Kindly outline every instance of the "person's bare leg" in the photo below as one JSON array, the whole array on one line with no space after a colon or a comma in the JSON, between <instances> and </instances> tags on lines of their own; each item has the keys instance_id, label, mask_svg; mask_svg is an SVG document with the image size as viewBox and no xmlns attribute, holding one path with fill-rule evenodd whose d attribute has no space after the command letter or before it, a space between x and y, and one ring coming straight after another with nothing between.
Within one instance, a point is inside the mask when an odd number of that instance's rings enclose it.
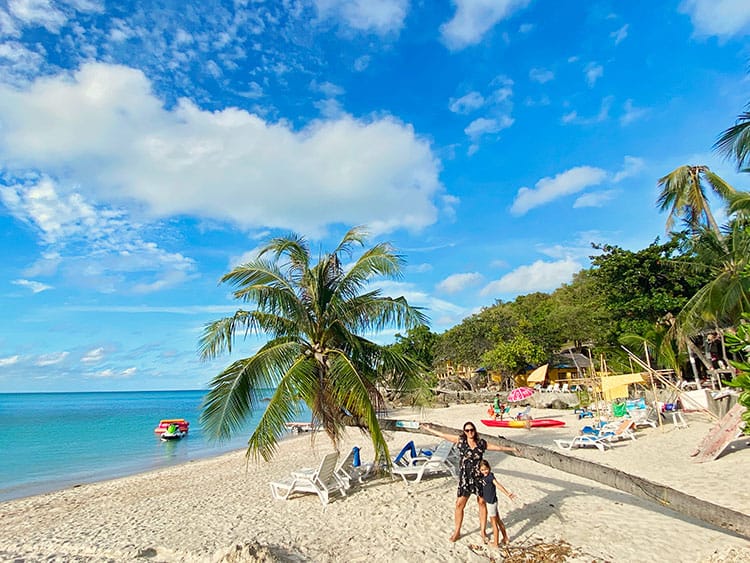
<instances>
[{"instance_id":1,"label":"person's bare leg","mask_svg":"<svg viewBox=\"0 0 750 563\"><path fill-rule=\"evenodd\" d=\"M479 510L480 530L481 535L484 539L485 533L487 521L487 507L484 499L480 496L477 497Z\"/></svg>"},{"instance_id":2,"label":"person's bare leg","mask_svg":"<svg viewBox=\"0 0 750 563\"><path fill-rule=\"evenodd\" d=\"M449 541L454 542L458 540L460 536L461 529L464 513L464 509L466 504L468 500L468 497L458 497L456 502L455 511L455 528L454 532L451 536Z\"/></svg>"},{"instance_id":3,"label":"person's bare leg","mask_svg":"<svg viewBox=\"0 0 750 563\"><path fill-rule=\"evenodd\" d=\"M497 519L496 517L497 523L497 524L502 534L503 538L503 544L508 544L509 542L509 537L507 533L506 529L502 520L498 517ZM497 545L497 540L498 542L497 534L495 537L495 545Z\"/></svg>"},{"instance_id":4,"label":"person's bare leg","mask_svg":"<svg viewBox=\"0 0 750 563\"><path fill-rule=\"evenodd\" d=\"M493 547L499 547L499 533L500 535L499 526L499 518L494 516L490 518L493 530ZM505 538L505 531L503 527L503 533Z\"/></svg>"}]
</instances>

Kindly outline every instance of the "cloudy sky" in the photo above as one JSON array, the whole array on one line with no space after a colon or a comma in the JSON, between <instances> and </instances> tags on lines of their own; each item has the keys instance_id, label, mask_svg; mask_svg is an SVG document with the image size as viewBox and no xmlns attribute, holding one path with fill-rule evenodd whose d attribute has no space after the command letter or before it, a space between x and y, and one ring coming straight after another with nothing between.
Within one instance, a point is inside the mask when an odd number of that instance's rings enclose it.
<instances>
[{"instance_id":1,"label":"cloudy sky","mask_svg":"<svg viewBox=\"0 0 750 563\"><path fill-rule=\"evenodd\" d=\"M203 326L237 307L217 279L270 237L294 231L308 237L314 248L329 248L352 225L367 225L374 242L391 241L409 260L403 280L380 284L392 296L403 295L429 313L433 330L441 332L481 307L533 291L552 291L588 265L592 241L637 250L663 235L665 216L655 209L658 178L681 164L706 164L743 189L749 183L710 150L713 142L750 101L750 2L727 0L602 1L554 0L279 0L106 2L102 0L0 0L0 286L0 392L171 389L203 388L229 359L201 364L195 350ZM393 332L375 336L381 342L391 341ZM243 351L252 353L258 341L249 341Z\"/></svg>"}]
</instances>

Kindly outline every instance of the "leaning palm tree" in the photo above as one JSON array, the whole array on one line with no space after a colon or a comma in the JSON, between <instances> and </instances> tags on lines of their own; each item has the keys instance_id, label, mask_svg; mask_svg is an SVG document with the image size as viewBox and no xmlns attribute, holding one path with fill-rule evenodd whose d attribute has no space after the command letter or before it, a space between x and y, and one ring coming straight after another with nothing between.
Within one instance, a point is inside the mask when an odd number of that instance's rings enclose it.
<instances>
[{"instance_id":1,"label":"leaning palm tree","mask_svg":"<svg viewBox=\"0 0 750 563\"><path fill-rule=\"evenodd\" d=\"M201 420L208 433L215 438L226 438L241 428L246 417L259 403L268 388L275 389L248 443L247 457L270 459L289 421L298 413L298 403L303 402L311 411L313 425L324 429L337 448L346 424L354 424L370 434L377 459L389 459L387 446L376 417L385 404L376 384L381 374L401 374L394 380L405 386L411 385L419 372L417 363L389 348L380 346L361 335L391 326L408 329L425 323L426 317L403 298L390 298L367 286L376 277L398 278L404 261L388 244L382 243L365 250L349 268L343 266L342 257L351 257L354 246L364 246L366 235L360 228L354 228L347 233L336 248L313 265L306 240L296 235L273 239L261 251L257 259L237 267L223 277L220 282L232 284L236 299L255 305L252 310L239 310L233 315L207 325L200 341L201 356L205 359L215 358L222 351L232 352L237 334L264 333L270 338L254 355L235 361L215 377L204 402Z\"/></svg>"},{"instance_id":2,"label":"leaning palm tree","mask_svg":"<svg viewBox=\"0 0 750 563\"><path fill-rule=\"evenodd\" d=\"M685 166L679 167L658 180L661 190L656 203L662 211L669 210L666 226L670 232L676 218L683 218L692 230L697 230L705 222L713 232L720 236L720 231L712 213L706 194L705 181L715 193L725 200L735 192L734 188L706 166Z\"/></svg>"}]
</instances>

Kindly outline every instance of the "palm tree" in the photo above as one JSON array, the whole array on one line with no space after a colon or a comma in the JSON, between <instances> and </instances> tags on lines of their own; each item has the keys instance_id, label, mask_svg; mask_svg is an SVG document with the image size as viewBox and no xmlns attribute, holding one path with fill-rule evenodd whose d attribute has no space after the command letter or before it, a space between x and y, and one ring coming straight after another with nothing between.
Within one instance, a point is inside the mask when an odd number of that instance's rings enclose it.
<instances>
[{"instance_id":1,"label":"palm tree","mask_svg":"<svg viewBox=\"0 0 750 563\"><path fill-rule=\"evenodd\" d=\"M738 170L745 172L750 172L750 168L746 165L750 164L750 111L744 111L738 118L736 124L724 131L714 145L714 149L722 153L728 158L734 158L737 162Z\"/></svg>"},{"instance_id":2,"label":"palm tree","mask_svg":"<svg viewBox=\"0 0 750 563\"><path fill-rule=\"evenodd\" d=\"M676 218L683 218L691 229L695 231L702 225L704 218L707 225L720 237L720 230L711 212L704 185L705 181L722 199L726 199L736 191L719 176L714 173L706 166L685 166L679 167L658 180L658 185L662 188L656 203L661 211L670 210L666 225L669 232Z\"/></svg>"},{"instance_id":3,"label":"palm tree","mask_svg":"<svg viewBox=\"0 0 750 563\"><path fill-rule=\"evenodd\" d=\"M698 290L678 314L676 326L678 332L688 336L697 332L707 326L731 326L738 323L744 313L750 313L750 225L744 221L736 219L730 223L726 236L718 236L711 230L703 229L694 240L693 246L696 259L694 263L699 267L707 270L710 281Z\"/></svg>"},{"instance_id":4,"label":"palm tree","mask_svg":"<svg viewBox=\"0 0 750 563\"><path fill-rule=\"evenodd\" d=\"M370 281L379 276L398 278L405 260L385 242L365 250L350 268L343 267L342 256L350 258L354 246L364 246L366 235L360 228L353 228L332 252L321 256L313 266L307 241L296 235L272 239L261 251L257 259L237 267L220 280L233 286L235 299L254 304L253 310L239 310L233 315L206 325L200 343L201 358L211 359L223 351L232 352L237 334L266 333L270 339L252 356L235 361L215 377L204 402L201 422L213 438L226 438L239 429L250 411L257 406L268 388L275 389L248 443L247 457L271 459L287 422L295 417L299 400L311 410L313 426L324 428L336 448L347 423L357 425L370 434L377 459L389 460L388 450L376 416L385 404L376 384L381 373L402 374L395 381L407 386L418 374L418 363L394 351L376 344L360 335L392 326L411 328L426 323L426 317L404 299L381 296L381 290L367 288Z\"/></svg>"}]
</instances>

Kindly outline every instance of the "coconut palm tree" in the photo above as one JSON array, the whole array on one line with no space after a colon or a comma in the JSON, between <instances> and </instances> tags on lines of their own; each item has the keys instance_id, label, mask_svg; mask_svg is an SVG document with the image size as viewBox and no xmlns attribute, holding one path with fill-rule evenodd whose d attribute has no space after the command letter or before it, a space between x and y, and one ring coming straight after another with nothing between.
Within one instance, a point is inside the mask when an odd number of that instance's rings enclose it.
<instances>
[{"instance_id":1,"label":"coconut palm tree","mask_svg":"<svg viewBox=\"0 0 750 563\"><path fill-rule=\"evenodd\" d=\"M713 147L728 158L736 159L739 171L750 172L748 165L750 162L750 111L744 111L738 118L736 124L724 131L714 145Z\"/></svg>"},{"instance_id":2,"label":"coconut palm tree","mask_svg":"<svg viewBox=\"0 0 750 563\"><path fill-rule=\"evenodd\" d=\"M720 231L711 211L707 197L704 182L718 195L725 200L736 191L730 185L706 166L685 166L679 167L657 181L661 191L657 200L657 204L662 211L669 210L666 226L670 232L676 218L683 218L692 230L697 230L702 224L707 224L713 232L720 236Z\"/></svg>"},{"instance_id":3,"label":"coconut palm tree","mask_svg":"<svg viewBox=\"0 0 750 563\"><path fill-rule=\"evenodd\" d=\"M731 222L725 236L717 236L711 229L703 229L694 240L693 247L695 256L694 265L707 270L710 281L700 288L686 304L677 316L676 328L679 333L689 336L708 326L731 326L737 323L744 313L750 313L750 225L744 221L736 219Z\"/></svg>"},{"instance_id":4,"label":"coconut palm tree","mask_svg":"<svg viewBox=\"0 0 750 563\"><path fill-rule=\"evenodd\" d=\"M264 332L270 339L253 355L233 362L213 379L204 403L201 420L210 435L216 438L226 438L239 429L247 416L259 403L269 387L275 390L248 442L247 457L270 459L287 423L295 418L300 400L311 410L313 426L323 428L336 447L346 424L355 424L369 433L378 459L389 460L387 447L376 414L384 407L384 400L376 385L380 373L401 374L400 378L390 379L406 386L418 375L418 364L394 350L379 345L361 336L390 326L410 328L426 323L426 317L404 299L382 296L380 290L368 288L368 284L376 277L398 278L404 261L389 244L382 243L365 250L351 266L345 267L341 258L351 258L354 247L365 245L366 235L359 227L347 232L337 247L313 265L307 241L296 235L273 239L260 252L258 258L235 268L220 280L233 286L235 298L255 306L250 310L239 310L233 315L206 325L200 343L201 358L210 359L225 351L232 352L236 336Z\"/></svg>"}]
</instances>

